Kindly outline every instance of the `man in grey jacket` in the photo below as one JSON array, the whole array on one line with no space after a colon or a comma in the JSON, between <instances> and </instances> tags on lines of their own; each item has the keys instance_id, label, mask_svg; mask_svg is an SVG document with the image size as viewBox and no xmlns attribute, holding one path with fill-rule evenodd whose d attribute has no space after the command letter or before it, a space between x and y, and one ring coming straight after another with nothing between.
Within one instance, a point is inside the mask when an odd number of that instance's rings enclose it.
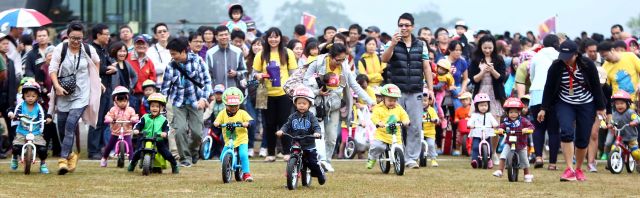
<instances>
[{"instance_id":1,"label":"man in grey jacket","mask_svg":"<svg viewBox=\"0 0 640 198\"><path fill-rule=\"evenodd\" d=\"M206 62L209 68L209 72L212 79L212 86L218 84L222 84L226 87L237 87L243 90L244 86L241 82L246 71L246 67L243 55L241 49L230 44L230 34L228 28L225 26L219 26L215 29L217 33L216 37L218 44L207 51Z\"/></svg>"}]
</instances>

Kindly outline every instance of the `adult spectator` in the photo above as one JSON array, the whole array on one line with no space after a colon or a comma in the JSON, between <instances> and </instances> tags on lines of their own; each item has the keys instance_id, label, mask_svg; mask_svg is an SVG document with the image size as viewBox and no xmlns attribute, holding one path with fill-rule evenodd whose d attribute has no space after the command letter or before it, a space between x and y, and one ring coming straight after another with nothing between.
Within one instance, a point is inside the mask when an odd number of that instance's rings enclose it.
<instances>
[{"instance_id":1,"label":"adult spectator","mask_svg":"<svg viewBox=\"0 0 640 198\"><path fill-rule=\"evenodd\" d=\"M48 29L44 28L40 28L35 31L37 45L37 49L32 50L26 54L24 62L25 64L25 76L30 77L34 77L37 82L44 82L45 76L48 76L48 74L41 70L41 65L45 63L45 52L49 45L50 47L49 33Z\"/></svg>"},{"instance_id":2,"label":"adult spectator","mask_svg":"<svg viewBox=\"0 0 640 198\"><path fill-rule=\"evenodd\" d=\"M364 44L359 41L362 40L367 37L362 33L362 27L358 24L351 24L348 30L348 41L346 45L350 49L351 55L351 56L355 58L352 60L358 61L362 55L365 51L365 49Z\"/></svg>"},{"instance_id":3,"label":"adult spectator","mask_svg":"<svg viewBox=\"0 0 640 198\"><path fill-rule=\"evenodd\" d=\"M13 61L9 56L11 41L11 37L0 32L0 62L2 66L0 69L0 71L6 71L5 79L0 82L0 109L4 119L7 124L11 123L11 121L7 115L8 113L8 109L15 107L16 103L16 96L18 88L19 82L19 77L15 74L16 67ZM15 136L15 127L11 127L4 130L8 130L8 140L6 145L2 146L8 149L11 148L11 143ZM5 151L1 154L4 155Z\"/></svg>"},{"instance_id":4,"label":"adult spectator","mask_svg":"<svg viewBox=\"0 0 640 198\"><path fill-rule=\"evenodd\" d=\"M531 115L536 116L541 109L541 105L543 100L543 93L545 92L547 79L549 68L559 55L558 49L560 44L557 36L553 34L549 34L543 38L543 48L535 55L533 57L529 66L529 78L531 82L531 85L529 89L530 93L529 109L531 113ZM544 121L532 120L535 127L533 135L533 139L536 157L535 168L542 168L544 164L543 159L543 154L545 139L548 135L549 157L548 155L549 161L548 170L556 170L557 168L556 164L560 143L560 137L558 125L558 120L555 116L556 114L554 109L551 107L545 110L548 114L546 119Z\"/></svg>"},{"instance_id":5,"label":"adult spectator","mask_svg":"<svg viewBox=\"0 0 640 198\"><path fill-rule=\"evenodd\" d=\"M98 122L96 127L89 127L87 142L88 158L92 160L100 160L102 155L101 148L103 148L111 134L108 124L104 124L104 117L113 104L111 98L113 76L117 71L116 64L109 56L108 46L110 39L110 35L108 26L104 24L96 24L92 29L92 35L93 41L91 44L95 50L100 60L99 62L101 83L106 89L104 94L101 95L100 104L98 115Z\"/></svg>"},{"instance_id":6,"label":"adult spectator","mask_svg":"<svg viewBox=\"0 0 640 198\"><path fill-rule=\"evenodd\" d=\"M23 33L24 29L25 28L19 27L11 27L7 36L9 39L10 43L7 55L13 62L15 71L15 75L19 78L23 75L22 62L22 58L21 53L22 49L19 48L20 44L19 40Z\"/></svg>"},{"instance_id":7,"label":"adult spectator","mask_svg":"<svg viewBox=\"0 0 640 198\"><path fill-rule=\"evenodd\" d=\"M601 67L604 62L604 60L600 55L598 52L597 47L598 43L595 40L588 38L584 40L583 41L583 50L581 50L585 53L582 55L588 58L592 61L593 61L597 68Z\"/></svg>"},{"instance_id":8,"label":"adult spectator","mask_svg":"<svg viewBox=\"0 0 640 198\"><path fill-rule=\"evenodd\" d=\"M137 112L141 112L141 101L144 95L144 91L142 87L143 82L147 80L157 81L156 71L153 62L147 57L146 53L148 50L148 41L146 37L140 35L134 38L134 51L128 55L127 61L131 66L137 75L137 81L134 88L132 90L130 96L130 104Z\"/></svg>"},{"instance_id":9,"label":"adult spectator","mask_svg":"<svg viewBox=\"0 0 640 198\"><path fill-rule=\"evenodd\" d=\"M547 75L542 102L541 109L537 115L537 120L540 122L545 121L546 111L553 106L555 109L556 117L559 122L563 153L566 163L566 168L560 179L562 181L585 181L586 177L581 169L586 153L592 126L596 116L597 115L605 117L605 107L602 89L599 85L599 78L597 70L593 62L580 55L577 50L577 44L571 40L567 40L560 45L560 53L557 60L553 62ZM575 153L576 164L574 165L572 159Z\"/></svg>"},{"instance_id":10,"label":"adult spectator","mask_svg":"<svg viewBox=\"0 0 640 198\"><path fill-rule=\"evenodd\" d=\"M449 31L444 28L438 28L435 33L436 39L437 39L436 48L435 59L436 63L438 60L443 59L448 52L448 48L450 40L449 35Z\"/></svg>"},{"instance_id":11,"label":"adult spectator","mask_svg":"<svg viewBox=\"0 0 640 198\"><path fill-rule=\"evenodd\" d=\"M208 72L206 64L198 55L188 52L188 41L181 39L173 39L166 44L173 60L169 63L169 67L165 68L165 74L161 89L161 93L168 97L168 101L172 101L173 105L173 118L172 127L175 131L175 135L177 146L181 161L181 166L188 167L197 162L199 155L199 147L201 140L201 133L203 125L203 111L207 106L207 99L212 93L211 79Z\"/></svg>"},{"instance_id":12,"label":"adult spectator","mask_svg":"<svg viewBox=\"0 0 640 198\"><path fill-rule=\"evenodd\" d=\"M82 117L83 122L95 128L98 121L98 115L100 99L101 94L104 94L105 88L99 80L100 58L95 49L90 45L82 43L84 36L84 26L80 23L72 21L67 30L69 42L59 44L55 47L50 65L49 66L49 71L55 92L55 97L50 99L52 102L49 109L49 115L56 111L57 117L58 131L64 131L64 139L62 140L61 157L58 162L59 169L58 174L63 175L76 169L78 154L72 153L73 146L75 137L79 119ZM73 79L75 79L76 85L68 86Z\"/></svg>"},{"instance_id":13,"label":"adult spectator","mask_svg":"<svg viewBox=\"0 0 640 198\"><path fill-rule=\"evenodd\" d=\"M127 48L128 52L132 52L134 49L135 48L133 38L133 31L131 27L127 25L124 25L119 28L119 39L124 43Z\"/></svg>"},{"instance_id":14,"label":"adult spectator","mask_svg":"<svg viewBox=\"0 0 640 198\"><path fill-rule=\"evenodd\" d=\"M308 38L306 35L306 29L304 25L300 24L299 24L294 27L294 35L293 33L294 39L296 39L302 43L304 49L304 46L306 46L306 42Z\"/></svg>"},{"instance_id":15,"label":"adult spectator","mask_svg":"<svg viewBox=\"0 0 640 198\"><path fill-rule=\"evenodd\" d=\"M428 27L423 27L419 29L418 33L418 37L428 43L428 44L432 42L433 38L433 34L430 28Z\"/></svg>"},{"instance_id":16,"label":"adult spectator","mask_svg":"<svg viewBox=\"0 0 640 198\"><path fill-rule=\"evenodd\" d=\"M113 75L112 82L111 86L114 88L118 86L122 86L127 88L129 90L133 90L138 81L137 78L138 78L137 74L127 60L129 55L127 47L124 42L118 41L111 45L109 51L109 55L111 59L115 60L115 65L117 70L115 74Z\"/></svg>"},{"instance_id":17,"label":"adult spectator","mask_svg":"<svg viewBox=\"0 0 640 198\"><path fill-rule=\"evenodd\" d=\"M337 29L333 26L329 26L325 28L322 35L318 37L318 41L321 43L321 47L319 48L323 48L323 46L327 43L332 41L337 32Z\"/></svg>"},{"instance_id":18,"label":"adult spectator","mask_svg":"<svg viewBox=\"0 0 640 198\"><path fill-rule=\"evenodd\" d=\"M605 42L598 44L598 53L605 59L605 63L602 66L605 70L607 74L607 83L611 85L613 94L619 90L623 90L630 94L633 102L637 101L637 92L639 80L638 75L640 75L640 59L632 53L628 52L619 52L614 50L610 42L605 41Z\"/></svg>"},{"instance_id":19,"label":"adult spectator","mask_svg":"<svg viewBox=\"0 0 640 198\"><path fill-rule=\"evenodd\" d=\"M622 37L622 33L624 32L624 28L619 24L614 24L611 28L610 33L611 31L611 40L614 41L623 40Z\"/></svg>"},{"instance_id":20,"label":"adult spectator","mask_svg":"<svg viewBox=\"0 0 640 198\"><path fill-rule=\"evenodd\" d=\"M380 57L376 53L379 48L378 48L376 39L372 37L365 38L365 43L366 52L362 56L357 62L359 74L366 74L369 80L368 86L373 88L380 86L383 80L382 73L385 68L386 68L387 64L383 62Z\"/></svg>"},{"instance_id":21,"label":"adult spectator","mask_svg":"<svg viewBox=\"0 0 640 198\"><path fill-rule=\"evenodd\" d=\"M454 83L457 89L452 92L453 105L454 109L451 109L451 113L453 116L455 110L463 104L457 99L462 93L467 92L467 85L469 81L468 74L468 63L463 56L463 50L464 48L461 42L455 40L450 42L447 51L447 56L445 57L451 64L451 73L454 79Z\"/></svg>"},{"instance_id":22,"label":"adult spectator","mask_svg":"<svg viewBox=\"0 0 640 198\"><path fill-rule=\"evenodd\" d=\"M213 84L212 86L218 84L222 84L226 87L233 87L244 88L244 85L241 85L241 82L244 78L244 74L246 71L246 67L243 54L242 49L230 44L230 33L226 26L219 26L215 29L217 33L216 37L218 45L215 46L207 51L206 62L211 80Z\"/></svg>"},{"instance_id":23,"label":"adult spectator","mask_svg":"<svg viewBox=\"0 0 640 198\"><path fill-rule=\"evenodd\" d=\"M241 49L242 51L242 56L244 57L248 56L249 50L245 42L245 32L235 30L231 32L230 37L231 41L230 39L231 45L232 45Z\"/></svg>"},{"instance_id":24,"label":"adult spectator","mask_svg":"<svg viewBox=\"0 0 640 198\"><path fill-rule=\"evenodd\" d=\"M395 33L391 41L386 45L386 49L381 57L382 61L388 64L384 76L386 76L385 80L398 86L402 93L402 97L397 101L407 112L412 123L421 123L422 119L422 109L416 108L422 104L424 81L426 80L429 92L428 97L432 97L433 83L432 73L429 61L428 47L426 43L413 35L414 19L412 15L408 13L404 13L398 18L397 25L400 31ZM406 145L405 164L411 168L418 168L417 161L421 150L422 130L422 124L415 124L408 127L406 135Z\"/></svg>"},{"instance_id":25,"label":"adult spectator","mask_svg":"<svg viewBox=\"0 0 640 198\"><path fill-rule=\"evenodd\" d=\"M158 23L151 29L154 33L154 37L157 42L150 46L146 54L150 60L154 63L154 68L155 66L158 84L162 83L163 77L164 72L168 65L171 60L171 55L166 47L169 41L170 33L168 27L165 23Z\"/></svg>"},{"instance_id":26,"label":"adult spectator","mask_svg":"<svg viewBox=\"0 0 640 198\"><path fill-rule=\"evenodd\" d=\"M202 58L203 60L206 59L206 50L203 50L203 44L204 42L201 34L190 34L188 38L190 52L196 54Z\"/></svg>"}]
</instances>

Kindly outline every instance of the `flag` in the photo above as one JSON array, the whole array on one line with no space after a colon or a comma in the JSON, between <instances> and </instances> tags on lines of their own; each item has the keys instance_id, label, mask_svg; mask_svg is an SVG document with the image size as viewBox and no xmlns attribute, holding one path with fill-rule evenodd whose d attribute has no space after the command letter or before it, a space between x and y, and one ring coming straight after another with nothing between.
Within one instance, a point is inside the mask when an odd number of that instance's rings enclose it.
<instances>
[{"instance_id":1,"label":"flag","mask_svg":"<svg viewBox=\"0 0 640 198\"><path fill-rule=\"evenodd\" d=\"M315 36L315 32L316 32L315 28L316 24L316 16L306 12L304 12L302 16L301 22L305 27L307 35L311 36Z\"/></svg>"},{"instance_id":2,"label":"flag","mask_svg":"<svg viewBox=\"0 0 640 198\"><path fill-rule=\"evenodd\" d=\"M544 23L540 24L538 30L539 28L539 38L542 39L548 34L556 34L556 20L557 16L554 16L544 21Z\"/></svg>"}]
</instances>

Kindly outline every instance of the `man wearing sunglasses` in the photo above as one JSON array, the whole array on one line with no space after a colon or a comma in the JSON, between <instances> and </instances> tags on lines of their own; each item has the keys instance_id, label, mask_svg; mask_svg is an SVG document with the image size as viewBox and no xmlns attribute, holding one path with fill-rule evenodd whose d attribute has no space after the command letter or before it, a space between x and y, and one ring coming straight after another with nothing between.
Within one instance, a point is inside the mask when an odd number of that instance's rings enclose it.
<instances>
[{"instance_id":1,"label":"man wearing sunglasses","mask_svg":"<svg viewBox=\"0 0 640 198\"><path fill-rule=\"evenodd\" d=\"M398 30L393 36L391 41L385 47L385 51L382 55L382 61L388 64L387 68L382 72L386 83L392 83L396 85L401 89L402 95L399 102L409 115L412 124L408 127L405 144L406 150L405 161L407 166L414 169L419 167L416 162L418 158L421 148L422 126L422 108L414 108L422 104L422 94L425 81L426 81L429 92L427 97L433 97L433 91L432 73L429 61L428 48L427 44L416 37L412 33L414 26L414 19L412 15L408 13L404 13L399 18L397 22Z\"/></svg>"}]
</instances>

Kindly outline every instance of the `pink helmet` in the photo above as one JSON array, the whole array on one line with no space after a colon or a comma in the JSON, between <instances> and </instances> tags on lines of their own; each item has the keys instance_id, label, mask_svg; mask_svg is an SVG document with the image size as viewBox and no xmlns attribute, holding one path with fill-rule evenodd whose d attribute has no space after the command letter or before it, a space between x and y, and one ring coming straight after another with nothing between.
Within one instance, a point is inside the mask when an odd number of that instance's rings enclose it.
<instances>
[{"instance_id":1,"label":"pink helmet","mask_svg":"<svg viewBox=\"0 0 640 198\"><path fill-rule=\"evenodd\" d=\"M487 94L483 93L479 93L475 95L474 99L474 103L485 102L489 102L490 100L489 96Z\"/></svg>"},{"instance_id":2,"label":"pink helmet","mask_svg":"<svg viewBox=\"0 0 640 198\"><path fill-rule=\"evenodd\" d=\"M296 99L300 98L304 98L308 100L312 106L313 104L314 106L315 95L311 90L311 89L305 86L299 86L294 89L293 100L294 105L296 101Z\"/></svg>"},{"instance_id":3,"label":"pink helmet","mask_svg":"<svg viewBox=\"0 0 640 198\"><path fill-rule=\"evenodd\" d=\"M520 109L524 108L524 105L520 99L513 97L509 98L508 98L503 105L503 108L507 109L508 108L513 108Z\"/></svg>"},{"instance_id":4,"label":"pink helmet","mask_svg":"<svg viewBox=\"0 0 640 198\"><path fill-rule=\"evenodd\" d=\"M620 100L631 101L631 97L630 94L623 90L618 90L617 92L613 94L611 98L614 100Z\"/></svg>"}]
</instances>

